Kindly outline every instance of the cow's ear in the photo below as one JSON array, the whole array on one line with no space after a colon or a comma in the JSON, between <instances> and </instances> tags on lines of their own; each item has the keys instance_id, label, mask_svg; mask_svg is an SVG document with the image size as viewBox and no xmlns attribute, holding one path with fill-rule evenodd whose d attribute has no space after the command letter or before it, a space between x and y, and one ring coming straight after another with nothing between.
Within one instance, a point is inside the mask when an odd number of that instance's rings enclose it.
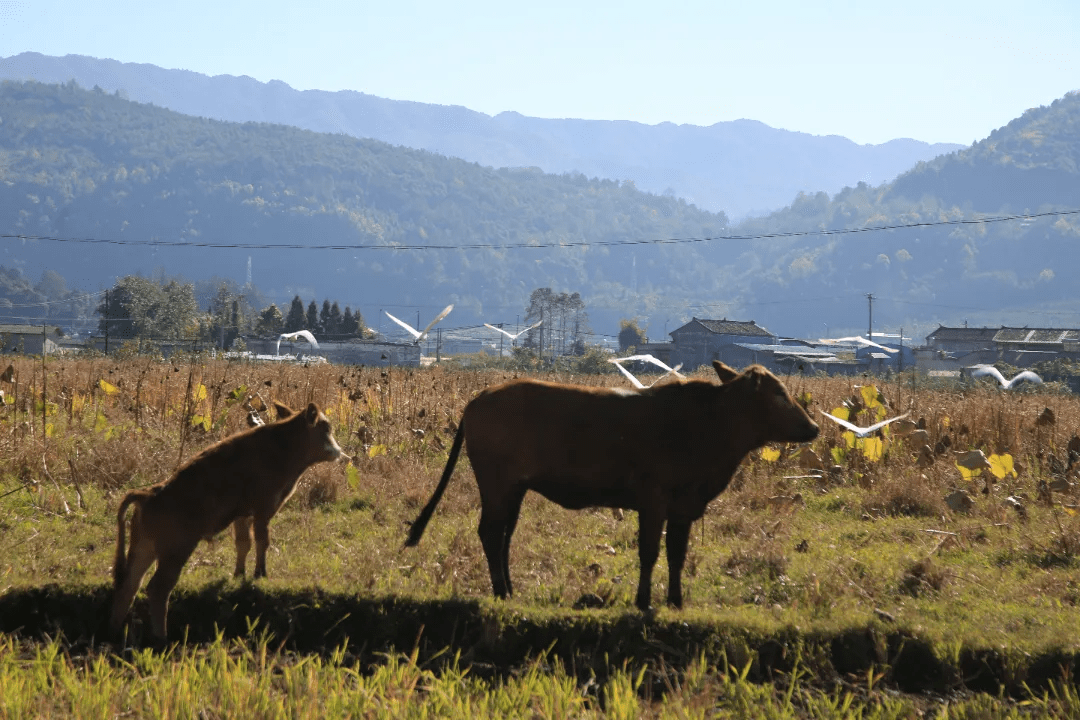
<instances>
[{"instance_id":1,"label":"cow's ear","mask_svg":"<svg viewBox=\"0 0 1080 720\"><path fill-rule=\"evenodd\" d=\"M307 422L313 425L317 422L319 415L319 410L315 403L309 403L308 407L306 408L305 415Z\"/></svg>"},{"instance_id":2,"label":"cow's ear","mask_svg":"<svg viewBox=\"0 0 1080 720\"><path fill-rule=\"evenodd\" d=\"M722 384L727 383L739 375L735 370L718 360L714 360L712 364Z\"/></svg>"},{"instance_id":3,"label":"cow's ear","mask_svg":"<svg viewBox=\"0 0 1080 720\"><path fill-rule=\"evenodd\" d=\"M283 420L295 414L295 413L292 409L277 401L273 402L276 414L276 418L278 421Z\"/></svg>"}]
</instances>

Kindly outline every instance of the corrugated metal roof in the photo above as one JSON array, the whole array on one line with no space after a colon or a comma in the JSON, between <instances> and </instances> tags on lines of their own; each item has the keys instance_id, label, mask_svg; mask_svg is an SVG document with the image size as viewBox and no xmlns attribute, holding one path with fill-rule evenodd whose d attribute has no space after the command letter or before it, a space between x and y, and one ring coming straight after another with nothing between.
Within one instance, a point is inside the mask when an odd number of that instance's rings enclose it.
<instances>
[{"instance_id":1,"label":"corrugated metal roof","mask_svg":"<svg viewBox=\"0 0 1080 720\"><path fill-rule=\"evenodd\" d=\"M773 344L733 343L734 346L746 349L755 352L772 352L778 355L796 355L808 358L819 357L830 357L834 355L833 350L826 350L802 346L796 346Z\"/></svg>"}]
</instances>

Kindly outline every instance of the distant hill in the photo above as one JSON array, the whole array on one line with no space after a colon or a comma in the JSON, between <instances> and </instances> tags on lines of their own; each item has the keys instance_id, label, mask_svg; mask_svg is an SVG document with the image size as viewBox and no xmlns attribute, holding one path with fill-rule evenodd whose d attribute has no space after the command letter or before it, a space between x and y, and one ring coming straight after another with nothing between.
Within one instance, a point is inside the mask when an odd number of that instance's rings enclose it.
<instances>
[{"instance_id":1,"label":"distant hill","mask_svg":"<svg viewBox=\"0 0 1080 720\"><path fill-rule=\"evenodd\" d=\"M1079 208L1076 162L1080 95L1071 95L1025 115L972 147L918 166L891 183L800 195L784 209L733 226L724 214L710 213L675 197L644 193L630 183L528 169L496 169L425 151L266 123L232 123L192 117L77 84L0 83L0 234L25 236L0 240L0 295L24 307L61 275L69 287L97 290L127 272L181 274L194 281L217 275L243 283L250 263L253 281L266 296L280 302L332 298L359 310L378 328L382 309L421 308L429 316L453 301L452 326L514 320L534 288L580 293L596 330L614 335L618 318L637 317L655 341L691 317L753 319L773 332L806 336L865 330L871 293L875 331L903 329L917 339L940 323L1080 326L1074 268L1080 267L1080 215L990 224L935 225L854 234L800 235L796 233L975 219L985 214ZM250 249L243 244L322 246L322 250ZM34 240L34 236L105 240L104 244ZM128 242L162 241L158 246L124 245Z\"/></svg>"},{"instance_id":2,"label":"distant hill","mask_svg":"<svg viewBox=\"0 0 1080 720\"><path fill-rule=\"evenodd\" d=\"M703 208L737 217L764 213L790 203L798 192L835 191L861 181L881 184L916 164L963 146L899 139L877 145L860 145L840 136L817 136L773 128L753 120L724 121L708 127L667 123L651 126L633 122L530 118L508 111L493 117L461 107L390 100L356 92L298 91L279 81L261 83L251 78L223 75L211 77L188 71L72 55L61 58L27 53L0 59L0 79L62 83L73 79L84 88L98 87L134 101L149 103L190 115L230 121L279 123L320 132L342 133L457 157L492 167L537 167L548 173L580 173L590 177L633 181L640 190L678 196Z\"/></svg>"},{"instance_id":3,"label":"distant hill","mask_svg":"<svg viewBox=\"0 0 1080 720\"><path fill-rule=\"evenodd\" d=\"M868 305L851 301L861 294L876 294L875 317L894 329L903 324L919 333L933 329L939 322L1040 327L1080 327L1080 287L1075 278L1080 262L1080 214L986 224L943 225L873 233L779 239L772 244L773 252L759 269L758 279L748 285L750 295L781 298L836 297L842 300L801 304L837 321L846 315L845 327L861 327L853 320L861 313L865 330ZM1080 93L1073 92L1045 107L1032 109L969 148L922 163L889 183L874 187L862 183L830 197L824 193L801 195L793 204L766 217L744 221L734 232L748 234L798 232L812 227L827 230L976 219L982 217L1080 209Z\"/></svg>"}]
</instances>

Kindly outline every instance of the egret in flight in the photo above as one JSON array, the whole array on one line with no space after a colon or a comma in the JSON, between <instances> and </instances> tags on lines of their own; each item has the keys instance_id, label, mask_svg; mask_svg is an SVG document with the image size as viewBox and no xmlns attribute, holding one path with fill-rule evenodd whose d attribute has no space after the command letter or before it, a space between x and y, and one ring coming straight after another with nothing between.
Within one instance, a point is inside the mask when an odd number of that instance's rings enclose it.
<instances>
[{"instance_id":1,"label":"egret in flight","mask_svg":"<svg viewBox=\"0 0 1080 720\"><path fill-rule=\"evenodd\" d=\"M1026 381L1039 384L1043 382L1042 378L1034 372L1029 370L1022 371L1007 381L997 368L992 365L986 364L978 364L965 368L969 375L973 378L988 376L995 378L1005 390L1011 390L1019 384Z\"/></svg>"},{"instance_id":2,"label":"egret in flight","mask_svg":"<svg viewBox=\"0 0 1080 720\"><path fill-rule=\"evenodd\" d=\"M306 330L299 330L294 332L281 334L278 339L275 354L280 356L280 345L283 340L290 342L295 342L300 339L306 340L314 349L318 349L318 344L312 333Z\"/></svg>"},{"instance_id":3,"label":"egret in flight","mask_svg":"<svg viewBox=\"0 0 1080 720\"><path fill-rule=\"evenodd\" d=\"M388 312L384 310L384 313L392 320L410 333L413 337L413 344L417 345L426 338L430 330L450 313L454 306L454 304L449 305L437 316L421 331L417 330Z\"/></svg>"},{"instance_id":4,"label":"egret in flight","mask_svg":"<svg viewBox=\"0 0 1080 720\"><path fill-rule=\"evenodd\" d=\"M907 412L903 415L899 416L876 423L868 427L859 427L847 421L825 412L819 411L824 415L838 424L854 433L858 437L865 437L871 434L875 431L893 422L907 417Z\"/></svg>"},{"instance_id":5,"label":"egret in flight","mask_svg":"<svg viewBox=\"0 0 1080 720\"><path fill-rule=\"evenodd\" d=\"M673 374L683 380L685 376L677 371L682 367L681 363L674 368L670 367L665 363L649 354L644 354L612 359L608 361L613 363L623 375L625 375L636 388L641 389L652 386L669 375ZM620 363L630 361L641 361L650 363L655 365L666 371L663 375L648 386L644 385Z\"/></svg>"}]
</instances>

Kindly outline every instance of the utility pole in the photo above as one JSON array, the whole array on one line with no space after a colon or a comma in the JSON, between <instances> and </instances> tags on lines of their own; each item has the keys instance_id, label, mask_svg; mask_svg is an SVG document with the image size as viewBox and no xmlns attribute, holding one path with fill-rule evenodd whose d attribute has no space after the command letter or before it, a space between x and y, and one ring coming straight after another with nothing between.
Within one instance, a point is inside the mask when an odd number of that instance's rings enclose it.
<instances>
[{"instance_id":1,"label":"utility pole","mask_svg":"<svg viewBox=\"0 0 1080 720\"><path fill-rule=\"evenodd\" d=\"M904 338L904 331L902 326L900 332L900 351L898 359L898 371L901 372L903 371L903 354L904 346L903 342Z\"/></svg>"},{"instance_id":2,"label":"utility pole","mask_svg":"<svg viewBox=\"0 0 1080 720\"><path fill-rule=\"evenodd\" d=\"M871 292L866 295L868 301L869 309L868 332L868 339L872 341L872 305L874 297Z\"/></svg>"}]
</instances>

